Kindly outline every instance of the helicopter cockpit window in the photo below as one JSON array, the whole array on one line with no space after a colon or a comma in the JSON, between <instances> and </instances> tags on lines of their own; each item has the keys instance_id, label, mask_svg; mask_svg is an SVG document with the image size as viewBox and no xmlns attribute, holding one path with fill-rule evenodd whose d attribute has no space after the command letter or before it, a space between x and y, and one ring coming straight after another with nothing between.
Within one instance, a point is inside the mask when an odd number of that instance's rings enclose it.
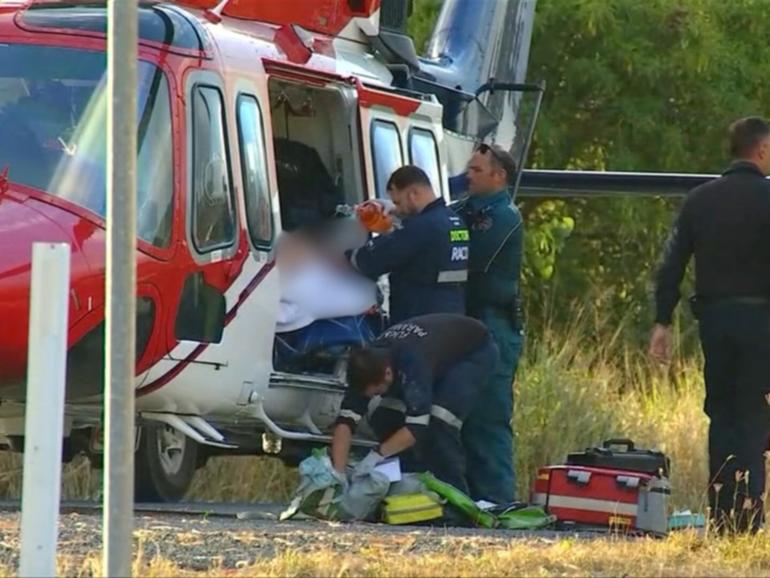
<instances>
[{"instance_id":1,"label":"helicopter cockpit window","mask_svg":"<svg viewBox=\"0 0 770 578\"><path fill-rule=\"evenodd\" d=\"M7 167L10 181L49 193L88 210L102 218L106 217L106 55L102 52L28 45L0 44L0 172ZM162 248L170 243L173 193L171 120L169 93L166 78L159 68L147 62L139 62L138 112L137 223L139 238Z\"/></svg>"},{"instance_id":2,"label":"helicopter cockpit window","mask_svg":"<svg viewBox=\"0 0 770 578\"><path fill-rule=\"evenodd\" d=\"M390 122L374 120L371 127L371 141L376 195L378 199L387 197L386 184L391 174L397 169L403 165L403 156L399 131L396 125Z\"/></svg>"},{"instance_id":3,"label":"helicopter cockpit window","mask_svg":"<svg viewBox=\"0 0 770 578\"><path fill-rule=\"evenodd\" d=\"M241 95L238 100L238 121L241 163L246 212L249 231L254 246L259 249L269 249L273 239L273 221L267 172L262 114L257 100L253 96Z\"/></svg>"},{"instance_id":4,"label":"helicopter cockpit window","mask_svg":"<svg viewBox=\"0 0 770 578\"><path fill-rule=\"evenodd\" d=\"M411 128L409 135L409 143L410 163L421 168L428 175L434 190L437 194L441 194L442 190L439 165L438 147L433 133L429 130L417 128Z\"/></svg>"},{"instance_id":5,"label":"helicopter cockpit window","mask_svg":"<svg viewBox=\"0 0 770 578\"><path fill-rule=\"evenodd\" d=\"M201 252L207 252L230 245L234 242L235 230L235 216L232 195L231 179L226 145L224 107L221 93L217 88L198 85L193 92L193 225L192 230L195 247Z\"/></svg>"}]
</instances>

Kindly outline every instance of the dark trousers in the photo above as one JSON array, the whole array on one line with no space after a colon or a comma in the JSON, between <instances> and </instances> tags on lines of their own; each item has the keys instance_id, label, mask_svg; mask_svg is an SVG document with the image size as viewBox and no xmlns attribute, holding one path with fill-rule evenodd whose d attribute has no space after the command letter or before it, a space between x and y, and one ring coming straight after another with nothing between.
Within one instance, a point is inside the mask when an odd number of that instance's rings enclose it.
<instances>
[{"instance_id":1,"label":"dark trousers","mask_svg":"<svg viewBox=\"0 0 770 578\"><path fill-rule=\"evenodd\" d=\"M704 375L706 386L705 412L710 417L709 436L709 461L710 473L709 498L714 518L720 526L742 530L759 528L763 520L763 498L766 482L765 455L770 437L770 408L766 397L770 390L770 304L765 306L727 300L705 305L699 315L701 341L705 359Z\"/></svg>"},{"instance_id":2,"label":"dark trousers","mask_svg":"<svg viewBox=\"0 0 770 578\"><path fill-rule=\"evenodd\" d=\"M403 471L416 472L429 471L440 480L451 485L467 494L469 490L466 474L466 454L461 437L462 423L476 403L482 386L488 378L498 359L498 348L490 339L482 346L449 368L442 378L434 385L431 417L427 430L415 446L400 455ZM369 419L373 430L379 440L384 441L405 424L405 408L399 400L385 397Z\"/></svg>"},{"instance_id":3,"label":"dark trousers","mask_svg":"<svg viewBox=\"0 0 770 578\"><path fill-rule=\"evenodd\" d=\"M483 499L494 503L503 504L513 502L515 497L514 440L512 426L514 408L513 383L523 345L523 332L515 327L510 318L495 312L486 311L477 316L491 332L500 352L499 360L486 383L482 385L478 402L466 421L462 431L463 443L468 453L468 480L473 500Z\"/></svg>"}]
</instances>

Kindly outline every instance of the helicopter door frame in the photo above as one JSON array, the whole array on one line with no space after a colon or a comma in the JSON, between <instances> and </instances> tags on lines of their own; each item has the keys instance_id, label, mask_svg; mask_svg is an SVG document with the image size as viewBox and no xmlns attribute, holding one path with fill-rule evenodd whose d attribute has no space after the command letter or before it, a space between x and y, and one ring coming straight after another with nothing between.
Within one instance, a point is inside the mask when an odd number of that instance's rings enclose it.
<instances>
[{"instance_id":1,"label":"helicopter door frame","mask_svg":"<svg viewBox=\"0 0 770 578\"><path fill-rule=\"evenodd\" d=\"M441 122L441 106L430 107L422 106L419 112L409 116L409 128L404 135L404 147L406 163L418 166L424 170L431 180L436 194L443 197L449 203L449 196L448 175L443 128ZM416 151L413 146L419 138L432 138L436 163L435 167L427 166L424 160L417 158Z\"/></svg>"},{"instance_id":2,"label":"helicopter door frame","mask_svg":"<svg viewBox=\"0 0 770 578\"><path fill-rule=\"evenodd\" d=\"M364 159L366 167L366 181L370 199L386 197L385 184L393 170L407 164L411 164L410 144L410 134L413 129L429 131L433 135L437 148L440 191L436 192L445 196L448 186L442 152L443 142L441 128L441 106L433 101L414 98L400 93L378 89L359 82L357 88L359 100L359 112ZM377 143L386 143L391 134L398 139L390 137L394 145L398 142L399 152L388 155L386 151L376 152Z\"/></svg>"}]
</instances>

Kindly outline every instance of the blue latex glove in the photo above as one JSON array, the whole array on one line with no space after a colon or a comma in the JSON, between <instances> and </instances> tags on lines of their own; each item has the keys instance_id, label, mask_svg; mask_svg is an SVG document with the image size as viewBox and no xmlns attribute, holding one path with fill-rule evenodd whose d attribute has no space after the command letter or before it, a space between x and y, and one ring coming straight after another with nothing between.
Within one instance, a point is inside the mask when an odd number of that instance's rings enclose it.
<instances>
[{"instance_id":1,"label":"blue latex glove","mask_svg":"<svg viewBox=\"0 0 770 578\"><path fill-rule=\"evenodd\" d=\"M384 460L384 457L374 450L371 450L364 459L359 462L353 469L352 477L355 478L367 475L372 471L377 464Z\"/></svg>"}]
</instances>

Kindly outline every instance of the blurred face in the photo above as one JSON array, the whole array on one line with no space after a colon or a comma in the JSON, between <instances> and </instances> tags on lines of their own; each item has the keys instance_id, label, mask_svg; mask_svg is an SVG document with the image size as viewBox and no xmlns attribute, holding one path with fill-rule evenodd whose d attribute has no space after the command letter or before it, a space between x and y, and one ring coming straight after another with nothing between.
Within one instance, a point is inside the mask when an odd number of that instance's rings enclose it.
<instances>
[{"instance_id":1,"label":"blurred face","mask_svg":"<svg viewBox=\"0 0 770 578\"><path fill-rule=\"evenodd\" d=\"M316 258L314 245L304 236L300 233L284 233L279 237L276 249L276 265L281 269L287 271L300 265L305 262L310 261Z\"/></svg>"},{"instance_id":2,"label":"blurred face","mask_svg":"<svg viewBox=\"0 0 770 578\"><path fill-rule=\"evenodd\" d=\"M497 167L491 162L492 154L489 150L484 154L478 151L473 154L468 164L468 190L471 195L486 195L498 192L506 187L506 172L501 168Z\"/></svg>"},{"instance_id":3,"label":"blurred face","mask_svg":"<svg viewBox=\"0 0 770 578\"><path fill-rule=\"evenodd\" d=\"M416 186L410 186L401 190L394 188L388 189L388 193L395 206L395 213L401 218L416 215L422 210L418 200L420 196Z\"/></svg>"},{"instance_id":4,"label":"blurred face","mask_svg":"<svg viewBox=\"0 0 770 578\"><path fill-rule=\"evenodd\" d=\"M391 368L387 367L384 374L382 382L370 384L365 388L364 393L365 397L370 399L380 395L384 395L389 389L393 382L393 372Z\"/></svg>"}]
</instances>

